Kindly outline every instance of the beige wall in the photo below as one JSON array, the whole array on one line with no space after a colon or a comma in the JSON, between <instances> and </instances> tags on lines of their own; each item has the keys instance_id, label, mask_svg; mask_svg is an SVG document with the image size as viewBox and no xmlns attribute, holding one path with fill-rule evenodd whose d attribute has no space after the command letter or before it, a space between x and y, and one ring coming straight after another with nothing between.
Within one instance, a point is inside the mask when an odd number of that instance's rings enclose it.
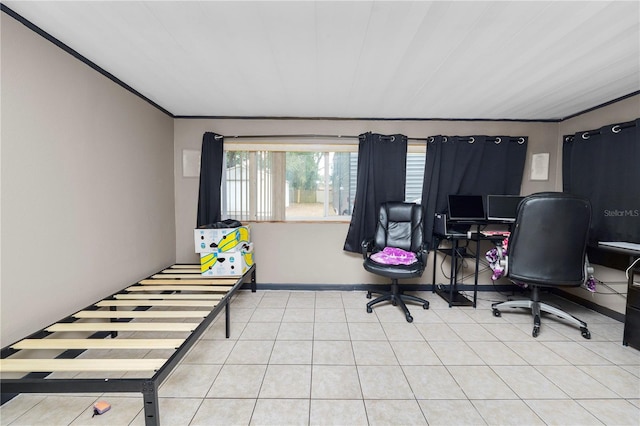
<instances>
[{"instance_id":1,"label":"beige wall","mask_svg":"<svg viewBox=\"0 0 640 426\"><path fill-rule=\"evenodd\" d=\"M524 194L555 189L557 170L552 160L549 181L529 181L530 159L531 153L550 152L554 157L557 140L557 123L457 121L381 121L335 120L249 120L177 119L174 126L175 138L176 244L176 257L179 262L199 262L198 256L194 252L193 231L196 221L198 189L198 179L182 177L182 150L187 149L200 150L203 132L212 131L225 135L278 134L329 134L356 135L369 131L387 134L402 133L410 137L425 137L438 134L455 135L488 134L493 135L529 136L529 144L522 188ZM258 281L262 283L291 284L312 284L347 285L382 282L362 269L362 257L342 250L349 223L312 222L307 223L256 223L252 224L258 270ZM432 259L422 278L415 282L432 283ZM489 274L482 274L480 282L489 283ZM465 274L473 270L471 263ZM438 268L439 283L443 280Z\"/></svg>"},{"instance_id":2,"label":"beige wall","mask_svg":"<svg viewBox=\"0 0 640 426\"><path fill-rule=\"evenodd\" d=\"M173 119L109 80L2 12L1 17L2 126L1 131L1 233L1 346L6 345L72 313L175 261L175 227L173 185Z\"/></svg>"}]
</instances>

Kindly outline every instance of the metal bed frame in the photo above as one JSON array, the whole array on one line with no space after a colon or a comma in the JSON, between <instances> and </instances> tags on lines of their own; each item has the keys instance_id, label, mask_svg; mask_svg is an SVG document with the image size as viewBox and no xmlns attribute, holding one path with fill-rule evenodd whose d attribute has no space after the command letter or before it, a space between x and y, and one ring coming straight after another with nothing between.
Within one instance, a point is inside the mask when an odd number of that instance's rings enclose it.
<instances>
[{"instance_id":1,"label":"metal bed frame","mask_svg":"<svg viewBox=\"0 0 640 426\"><path fill-rule=\"evenodd\" d=\"M2 349L0 363L0 373L29 373L20 378L0 378L3 403L20 393L48 393L139 392L143 394L145 426L160 425L158 397L158 388L222 310L225 309L225 334L228 339L230 335L230 303L235 292L248 283L252 292L256 291L256 264L240 277L226 278L202 277L199 273L200 265L183 265L177 264L120 291L62 320ZM120 347L127 349L174 349L173 355L165 359L74 359L86 350L102 348L115 349ZM124 371L153 371L152 377L140 378L46 378L53 372L67 371L80 372ZM118 331L149 331L191 331L187 338L181 339L116 339ZM13 358L11 356L31 349L59 349L64 351L52 359ZM136 318L198 318L202 318L200 322L157 323L151 322L143 323L130 322ZM94 332L85 339L45 339L55 333L74 331ZM212 310L182 311L163 310L149 311L151 306L171 307L178 306L206 306ZM77 321L86 318L107 318L109 322L89 322ZM117 310L118 306L133 306L133 310Z\"/></svg>"}]
</instances>

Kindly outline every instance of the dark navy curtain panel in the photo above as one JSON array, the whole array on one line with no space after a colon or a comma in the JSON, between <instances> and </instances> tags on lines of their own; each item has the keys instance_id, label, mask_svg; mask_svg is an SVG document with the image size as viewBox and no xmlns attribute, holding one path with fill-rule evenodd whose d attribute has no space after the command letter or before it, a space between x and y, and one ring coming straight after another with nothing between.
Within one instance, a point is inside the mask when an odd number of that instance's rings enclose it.
<instances>
[{"instance_id":1,"label":"dark navy curtain panel","mask_svg":"<svg viewBox=\"0 0 640 426\"><path fill-rule=\"evenodd\" d=\"M519 195L526 156L528 137L490 136L476 135L474 136L435 136L428 139L427 144L422 199L425 239L428 248L433 248L438 244L433 238L433 218L436 213L447 212L448 194L475 195Z\"/></svg>"},{"instance_id":2,"label":"dark navy curtain panel","mask_svg":"<svg viewBox=\"0 0 640 426\"><path fill-rule=\"evenodd\" d=\"M350 224L344 247L345 251L360 253L362 240L373 237L377 222L380 204L390 201L405 201L407 137L401 134L389 135L383 135L368 132L359 136L358 162L355 201Z\"/></svg>"},{"instance_id":3,"label":"dark navy curtain panel","mask_svg":"<svg viewBox=\"0 0 640 426\"><path fill-rule=\"evenodd\" d=\"M640 118L630 122L606 126L596 130L587 131L564 137L563 148L563 191L588 198L592 205L592 221L589 239L591 244L600 241L622 241L640 243Z\"/></svg>"},{"instance_id":4,"label":"dark navy curtain panel","mask_svg":"<svg viewBox=\"0 0 640 426\"><path fill-rule=\"evenodd\" d=\"M200 177L197 219L197 227L221 221L221 184L223 160L223 136L210 132L206 132L203 136L201 155Z\"/></svg>"}]
</instances>

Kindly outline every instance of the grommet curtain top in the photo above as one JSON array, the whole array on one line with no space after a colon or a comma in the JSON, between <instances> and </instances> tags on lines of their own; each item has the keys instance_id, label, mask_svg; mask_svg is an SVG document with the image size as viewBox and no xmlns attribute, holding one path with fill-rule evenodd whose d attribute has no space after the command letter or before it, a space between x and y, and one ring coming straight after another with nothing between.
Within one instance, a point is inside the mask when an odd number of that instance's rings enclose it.
<instances>
[{"instance_id":1,"label":"grommet curtain top","mask_svg":"<svg viewBox=\"0 0 640 426\"><path fill-rule=\"evenodd\" d=\"M611 133L617 134L621 132L625 129L636 127L637 123L640 119L635 119L637 120L632 121L604 126L599 129L590 130L586 131L581 131L574 134L569 135L565 135L563 138L564 142L570 142L582 140L587 140L596 135Z\"/></svg>"}]
</instances>

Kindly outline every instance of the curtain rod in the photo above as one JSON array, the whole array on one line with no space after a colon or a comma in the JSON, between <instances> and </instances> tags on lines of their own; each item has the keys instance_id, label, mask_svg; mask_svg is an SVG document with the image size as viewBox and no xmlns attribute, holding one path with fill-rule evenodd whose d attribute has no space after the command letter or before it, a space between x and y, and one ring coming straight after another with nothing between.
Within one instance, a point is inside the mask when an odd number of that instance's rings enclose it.
<instances>
[{"instance_id":1,"label":"curtain rod","mask_svg":"<svg viewBox=\"0 0 640 426\"><path fill-rule=\"evenodd\" d=\"M215 138L218 139L224 138L239 139L271 139L275 138L280 139L288 138L311 139L331 139L335 138L340 139L358 139L358 136L342 135L329 135L307 134L290 134L286 135L223 135L216 135Z\"/></svg>"},{"instance_id":2,"label":"curtain rod","mask_svg":"<svg viewBox=\"0 0 640 426\"><path fill-rule=\"evenodd\" d=\"M359 136L349 135L331 135L309 134L288 134L286 135L232 135L228 136L222 135L216 135L215 138L218 139L226 138L231 139L284 139L288 138L301 139L359 139ZM434 136L424 138L408 137L406 140L431 142L434 141ZM523 137L510 137L510 139L514 139L519 141L523 141ZM495 137L491 137L487 140L498 140L499 138Z\"/></svg>"},{"instance_id":3,"label":"curtain rod","mask_svg":"<svg viewBox=\"0 0 640 426\"><path fill-rule=\"evenodd\" d=\"M333 135L311 134L288 134L286 135L232 135L228 136L224 135L216 135L215 138L218 139L224 138L235 139L285 139L289 138L298 139L359 139L359 136L351 135ZM419 138L407 137L408 140L427 141L429 138Z\"/></svg>"}]
</instances>

